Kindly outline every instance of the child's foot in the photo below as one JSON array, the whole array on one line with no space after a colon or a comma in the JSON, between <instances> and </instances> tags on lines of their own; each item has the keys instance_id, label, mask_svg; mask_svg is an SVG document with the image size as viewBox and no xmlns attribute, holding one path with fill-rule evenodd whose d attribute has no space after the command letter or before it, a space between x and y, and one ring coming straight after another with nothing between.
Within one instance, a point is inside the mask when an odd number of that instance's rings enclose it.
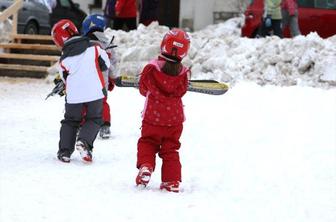
<instances>
[{"instance_id":1,"label":"child's foot","mask_svg":"<svg viewBox=\"0 0 336 222\"><path fill-rule=\"evenodd\" d=\"M136 184L137 186L141 186L146 187L150 180L153 169L151 165L147 164L143 164L139 169L138 176L137 174L136 180Z\"/></svg>"},{"instance_id":2,"label":"child's foot","mask_svg":"<svg viewBox=\"0 0 336 222\"><path fill-rule=\"evenodd\" d=\"M83 161L88 162L92 162L92 151L90 150L88 145L84 142L80 140L79 139L76 143L76 150L79 151L81 157Z\"/></svg>"},{"instance_id":3,"label":"child's foot","mask_svg":"<svg viewBox=\"0 0 336 222\"><path fill-rule=\"evenodd\" d=\"M70 154L68 152L64 152L58 151L57 156L58 159L63 162L68 163L70 162Z\"/></svg>"},{"instance_id":4,"label":"child's foot","mask_svg":"<svg viewBox=\"0 0 336 222\"><path fill-rule=\"evenodd\" d=\"M160 186L161 191L162 190L165 190L171 192L179 192L179 181L173 181L171 182L162 182Z\"/></svg>"},{"instance_id":5,"label":"child's foot","mask_svg":"<svg viewBox=\"0 0 336 222\"><path fill-rule=\"evenodd\" d=\"M111 135L110 128L110 126L108 125L103 125L100 129L99 134L100 138L105 139L109 139Z\"/></svg>"}]
</instances>

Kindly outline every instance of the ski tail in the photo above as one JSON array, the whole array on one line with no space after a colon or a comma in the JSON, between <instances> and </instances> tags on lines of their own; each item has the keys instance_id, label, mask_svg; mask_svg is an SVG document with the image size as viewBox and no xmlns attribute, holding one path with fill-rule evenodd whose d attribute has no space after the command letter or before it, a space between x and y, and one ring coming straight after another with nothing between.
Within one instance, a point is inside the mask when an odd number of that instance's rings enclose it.
<instances>
[{"instance_id":1,"label":"ski tail","mask_svg":"<svg viewBox=\"0 0 336 222\"><path fill-rule=\"evenodd\" d=\"M119 87L135 87L137 88L139 86L138 82L139 82L138 78L135 76L122 75L124 76L120 76L114 79L115 85Z\"/></svg>"},{"instance_id":2,"label":"ski tail","mask_svg":"<svg viewBox=\"0 0 336 222\"><path fill-rule=\"evenodd\" d=\"M213 80L190 80L189 82L188 91L206 94L215 95L221 95L225 94L228 90L229 89L229 85L225 83L223 83Z\"/></svg>"}]
</instances>

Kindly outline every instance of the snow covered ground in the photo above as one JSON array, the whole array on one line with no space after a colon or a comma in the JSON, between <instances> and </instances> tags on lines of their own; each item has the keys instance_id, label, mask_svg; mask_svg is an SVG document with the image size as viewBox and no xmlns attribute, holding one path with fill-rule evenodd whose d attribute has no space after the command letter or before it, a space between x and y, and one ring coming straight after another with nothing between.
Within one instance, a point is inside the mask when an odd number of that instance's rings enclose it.
<instances>
[{"instance_id":1,"label":"snow covered ground","mask_svg":"<svg viewBox=\"0 0 336 222\"><path fill-rule=\"evenodd\" d=\"M111 105L113 138L109 140L97 140L95 144L94 161L90 166L81 162L78 153L74 152L71 164L65 164L56 160L59 129L63 111L63 99L56 97L44 100L52 85L43 80L15 79L0 78L0 114L1 141L0 170L0 221L4 222L49 221L134 221L138 222L159 221L203 221L272 222L278 221L335 222L336 215L336 90L305 87L289 87L267 86L261 87L253 83L240 82L223 96L213 96L191 93L186 95L184 101L187 119L182 137L181 157L183 168L183 190L180 194L160 192L158 188L160 183L160 169L156 170L147 190L138 191L134 182L137 171L135 167L137 140L140 134L140 113L143 107L144 99L135 89L125 88L117 88L110 94L109 101Z\"/></svg>"},{"instance_id":2,"label":"snow covered ground","mask_svg":"<svg viewBox=\"0 0 336 222\"><path fill-rule=\"evenodd\" d=\"M60 122L64 109L64 98L54 97L44 100L53 86L49 80L0 78L0 208L0 222L121 221L149 222L153 221L232 222L336 222L336 90L335 85L336 73L335 63L336 59L335 36L324 40L313 34L292 39L269 38L254 40L239 38L239 19L230 21L192 34L192 46L186 64L192 65L193 79L210 78L230 82L232 87L225 95L217 96L189 93L184 98L186 117L182 139L181 155L183 179L181 193L164 193L158 189L160 182L160 169L155 171L147 190L138 190L133 183L136 175L136 144L140 134L141 116L144 100L135 88L115 88L109 96L112 119L112 139L95 141L94 162L88 165L81 162L78 153L74 153L70 165L56 161ZM110 36L116 35L117 50L120 60L120 73L138 73L145 62L156 55L161 38L167 28L153 25L148 28L141 27L136 31L130 33L107 31Z\"/></svg>"}]
</instances>

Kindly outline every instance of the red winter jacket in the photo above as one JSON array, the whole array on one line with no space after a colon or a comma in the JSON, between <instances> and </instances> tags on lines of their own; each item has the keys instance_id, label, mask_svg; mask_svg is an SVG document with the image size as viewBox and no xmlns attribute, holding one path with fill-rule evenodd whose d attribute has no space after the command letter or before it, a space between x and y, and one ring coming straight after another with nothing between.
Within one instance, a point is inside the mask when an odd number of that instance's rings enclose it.
<instances>
[{"instance_id":1,"label":"red winter jacket","mask_svg":"<svg viewBox=\"0 0 336 222\"><path fill-rule=\"evenodd\" d=\"M295 13L297 9L298 5L297 4L297 0L282 0L281 4L281 8L284 10L287 10L290 16L296 15L295 14Z\"/></svg>"},{"instance_id":2,"label":"red winter jacket","mask_svg":"<svg viewBox=\"0 0 336 222\"><path fill-rule=\"evenodd\" d=\"M115 17L122 18L133 18L137 16L137 11L136 0L117 0L115 6L115 11L117 16Z\"/></svg>"},{"instance_id":3,"label":"red winter jacket","mask_svg":"<svg viewBox=\"0 0 336 222\"><path fill-rule=\"evenodd\" d=\"M153 125L160 126L174 126L182 124L185 118L184 115L182 100L182 96L186 93L188 86L188 73L191 71L184 66L179 75L173 77L162 72L161 69L165 61L155 59L145 66L141 74L139 85L139 90L142 95L146 96L146 100L143 114L143 122Z\"/></svg>"}]
</instances>

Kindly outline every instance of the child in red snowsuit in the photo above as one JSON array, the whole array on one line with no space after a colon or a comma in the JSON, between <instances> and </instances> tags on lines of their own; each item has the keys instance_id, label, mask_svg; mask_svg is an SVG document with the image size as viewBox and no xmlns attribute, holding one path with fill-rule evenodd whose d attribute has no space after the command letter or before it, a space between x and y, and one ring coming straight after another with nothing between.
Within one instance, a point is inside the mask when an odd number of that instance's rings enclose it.
<instances>
[{"instance_id":1,"label":"child in red snowsuit","mask_svg":"<svg viewBox=\"0 0 336 222\"><path fill-rule=\"evenodd\" d=\"M139 172L136 178L136 184L144 187L148 184L151 174L155 168L155 160L157 152L162 161L161 176L162 181L160 188L168 191L179 192L179 183L182 181L181 176L181 165L178 151L181 145L179 140L183 129L183 123L185 119L183 110L182 97L186 93L188 86L188 81L190 74L190 70L181 64L182 59L186 56L189 48L190 42L189 36L182 30L178 29L171 29L165 36L161 44L161 54L158 59L153 60L145 66L141 74L139 85L139 89L141 94L146 97L145 107L143 112L143 116L141 136L138 141L137 164Z\"/></svg>"}]
</instances>

